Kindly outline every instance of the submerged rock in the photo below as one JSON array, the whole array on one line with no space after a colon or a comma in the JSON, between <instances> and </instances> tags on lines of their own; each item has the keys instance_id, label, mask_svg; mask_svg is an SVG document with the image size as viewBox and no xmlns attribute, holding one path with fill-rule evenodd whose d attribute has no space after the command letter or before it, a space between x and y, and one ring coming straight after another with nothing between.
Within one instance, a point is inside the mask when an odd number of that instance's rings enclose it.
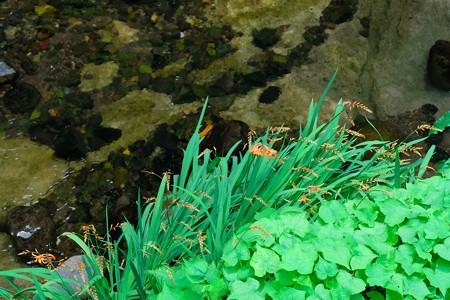
<instances>
[{"instance_id":1,"label":"submerged rock","mask_svg":"<svg viewBox=\"0 0 450 300\"><path fill-rule=\"evenodd\" d=\"M260 48L265 49L274 45L280 40L280 34L281 34L280 30L276 29L266 28L264 28L260 30L254 30L252 33L253 38L253 42L256 46Z\"/></svg>"},{"instance_id":2,"label":"submerged rock","mask_svg":"<svg viewBox=\"0 0 450 300\"><path fill-rule=\"evenodd\" d=\"M14 88L6 92L5 96L3 98L3 105L13 113L31 113L34 109L39 103L42 99L42 97L38 90L30 84L21 82L21 83L16 84Z\"/></svg>"},{"instance_id":3,"label":"submerged rock","mask_svg":"<svg viewBox=\"0 0 450 300\"><path fill-rule=\"evenodd\" d=\"M18 252L28 251L32 251L36 249L41 253L47 252L54 246L55 238L55 232L53 223L49 216L48 211L42 206L38 204L30 206L20 206L10 210L8 214L7 224L8 230L12 238Z\"/></svg>"},{"instance_id":4,"label":"submerged rock","mask_svg":"<svg viewBox=\"0 0 450 300\"><path fill-rule=\"evenodd\" d=\"M202 143L202 147L210 149L216 149L217 156L226 155L233 146L238 142L240 142L239 146L235 149L234 153L236 156L240 150L241 152L248 138L248 134L250 130L248 125L242 121L236 120L222 120L213 125L211 131L207 135Z\"/></svg>"}]
</instances>

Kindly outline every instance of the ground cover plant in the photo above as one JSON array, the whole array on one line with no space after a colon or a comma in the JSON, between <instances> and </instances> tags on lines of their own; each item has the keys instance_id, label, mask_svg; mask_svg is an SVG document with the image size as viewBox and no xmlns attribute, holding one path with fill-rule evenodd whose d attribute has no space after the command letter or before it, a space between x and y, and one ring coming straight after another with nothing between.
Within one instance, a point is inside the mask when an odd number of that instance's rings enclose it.
<instances>
[{"instance_id":1,"label":"ground cover plant","mask_svg":"<svg viewBox=\"0 0 450 300\"><path fill-rule=\"evenodd\" d=\"M450 192L450 162L447 162L443 177L437 176L412 184L408 184L406 189L396 189L385 187L369 192L367 197L358 197L345 201L327 201L320 206L317 220L310 223L307 212L297 207L285 207L279 210L270 208L258 214L254 222L240 228L233 239L226 244L223 257L224 265L222 272L229 291L229 299L265 299L268 295L273 299L366 299L393 299L448 299L450 284ZM186 274L196 273L199 281L201 267L194 268L192 261L187 267ZM208 274L204 268L204 279Z\"/></svg>"},{"instance_id":2,"label":"ground cover plant","mask_svg":"<svg viewBox=\"0 0 450 300\"><path fill-rule=\"evenodd\" d=\"M248 142L248 150L239 157L232 156L232 149L223 157L216 157L210 149L200 153L201 133L201 120L205 111L206 103L195 131L186 149L180 174L164 174L158 193L152 198L138 200L138 224L126 222L108 230L122 230L119 239L112 240L108 231L105 237L97 237L90 239L71 233L64 234L79 244L83 251L84 260L80 267L85 273L76 280L63 278L54 270L43 268L30 268L0 272L10 282L10 287L0 287L0 294L8 298L26 298L32 293L36 299L66 299L70 294L74 300L86 296L92 299L180 299L184 297L217 299L228 296L232 299L241 299L240 286L255 288L259 277L263 276L261 268L253 274L237 269L239 281L233 279L233 269L246 254L254 252L250 261L261 261L268 252L276 254L275 249L262 250L262 244L248 242L242 234L258 218L272 214L276 217L283 212L294 215L298 213L299 219L291 218L291 222L299 226L323 220L323 209L331 210L329 204L346 207L359 198L364 204L373 202L373 193L386 194L386 187L398 187L416 182L424 173L433 149L423 158L413 162L404 162L399 155L418 150L413 146L422 140L403 142L370 141L357 143L355 133L340 125L339 118L346 109L365 106L359 103L339 102L333 118L324 124L318 124L319 111L336 73L319 101L311 103L308 119L296 138L287 137L285 127L270 128L262 137L251 137ZM348 235L357 217L349 211L342 213L349 220L328 221L329 230L345 225L340 233ZM255 223L252 236L276 236ZM272 284L271 295L279 295L283 280ZM13 279L28 280L33 285L22 289ZM345 279L349 278L348 264L336 274ZM341 266L340 262L332 260L327 263L322 261L323 268ZM229 260L233 253L237 256L234 266ZM330 244L337 252L346 247ZM431 283L442 292L443 285ZM438 271L431 265L426 265L433 273ZM374 154L369 159L365 159L367 152ZM309 234L311 239L322 231ZM274 274L276 268L272 265L270 271ZM383 286L382 284L366 281L370 284ZM441 243L443 248L449 243Z\"/></svg>"}]
</instances>

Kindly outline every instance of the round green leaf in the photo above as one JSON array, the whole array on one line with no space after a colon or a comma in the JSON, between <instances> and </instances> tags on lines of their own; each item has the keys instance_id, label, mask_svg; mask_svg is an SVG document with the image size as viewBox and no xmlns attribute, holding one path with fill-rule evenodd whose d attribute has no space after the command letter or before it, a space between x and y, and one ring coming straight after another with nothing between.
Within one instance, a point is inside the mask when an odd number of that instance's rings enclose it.
<instances>
[{"instance_id":1,"label":"round green leaf","mask_svg":"<svg viewBox=\"0 0 450 300\"><path fill-rule=\"evenodd\" d=\"M450 261L450 237L448 238L446 238L443 244L437 244L434 248L434 250L439 256L448 261Z\"/></svg>"},{"instance_id":2,"label":"round green leaf","mask_svg":"<svg viewBox=\"0 0 450 300\"><path fill-rule=\"evenodd\" d=\"M250 259L250 252L248 244L243 240L239 240L235 242L234 240L227 242L224 247L223 253L223 257L222 257L224 261L227 266L234 266L241 260L245 261Z\"/></svg>"},{"instance_id":3,"label":"round green leaf","mask_svg":"<svg viewBox=\"0 0 450 300\"><path fill-rule=\"evenodd\" d=\"M251 259L250 260L250 265L254 268L256 276L261 277L268 273L276 273L279 269L280 259L278 255L274 251L270 249L264 248L256 244L256 250Z\"/></svg>"},{"instance_id":4,"label":"round green leaf","mask_svg":"<svg viewBox=\"0 0 450 300\"><path fill-rule=\"evenodd\" d=\"M292 248L288 249L282 256L282 260L279 266L281 268L288 271L292 271L297 270L301 274L307 275L312 273L315 262L318 258L318 254L314 246L310 243L305 242L301 244L294 244Z\"/></svg>"},{"instance_id":5,"label":"round green leaf","mask_svg":"<svg viewBox=\"0 0 450 300\"><path fill-rule=\"evenodd\" d=\"M347 212L346 208L341 202L337 201L328 201L323 203L320 207L318 215L325 223L333 223L350 217L349 213Z\"/></svg>"},{"instance_id":6,"label":"round green leaf","mask_svg":"<svg viewBox=\"0 0 450 300\"><path fill-rule=\"evenodd\" d=\"M338 272L339 271L335 263L332 263L325 260L320 256L319 255L319 259L314 268L315 271L317 276L320 280L324 280L328 277L334 277Z\"/></svg>"}]
</instances>

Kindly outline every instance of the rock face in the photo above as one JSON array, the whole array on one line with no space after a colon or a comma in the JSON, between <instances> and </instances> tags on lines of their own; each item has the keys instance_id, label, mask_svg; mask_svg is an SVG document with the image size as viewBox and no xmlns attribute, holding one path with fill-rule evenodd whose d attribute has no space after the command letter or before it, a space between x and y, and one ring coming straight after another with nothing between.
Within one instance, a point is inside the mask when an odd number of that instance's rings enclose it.
<instances>
[{"instance_id":1,"label":"rock face","mask_svg":"<svg viewBox=\"0 0 450 300\"><path fill-rule=\"evenodd\" d=\"M433 89L426 83L426 74L428 51L436 40L448 38L448 33L450 29L450 4L447 0L427 1L414 0L409 2L397 1L365 1L361 3L361 16L368 16L371 20L368 41L368 55L360 77L362 97L373 103L379 117L396 115L407 110L417 109L427 102L435 105L439 108L438 116L450 109L450 94Z\"/></svg>"},{"instance_id":2,"label":"rock face","mask_svg":"<svg viewBox=\"0 0 450 300\"><path fill-rule=\"evenodd\" d=\"M438 88L446 91L450 91L450 41L439 40L431 47L428 60L427 71L428 77L431 84Z\"/></svg>"},{"instance_id":3,"label":"rock face","mask_svg":"<svg viewBox=\"0 0 450 300\"><path fill-rule=\"evenodd\" d=\"M329 9L330 5L337 9L336 1L318 1L300 9L295 8L295 16L290 10L294 7L269 0L263 1L256 11L250 11L250 1L228 0L218 4L219 12L240 31L244 32L243 40L251 39L250 34L254 28L262 28L270 24L272 29L284 24L289 26L273 49L277 53L284 53L308 37L302 35L307 27L317 26L320 19L329 21L321 23L327 26L325 33L327 37L323 43L312 48L307 59L308 63L292 68L291 73L272 83L283 88L283 92L278 101L273 103L273 110L278 113L270 116L257 103L259 92L251 93L238 100L224 115L242 120L248 123L263 126L282 123L290 120L295 122L306 119L305 109L311 98L317 99L334 71L339 67L339 73L325 103L323 113L333 109L333 103L343 97L347 100L364 102L376 113L370 117L384 119L418 108L427 103L435 105L439 110L435 117L441 117L450 107L450 95L429 84L427 78L427 62L430 49L436 41L448 39L450 28L450 2L445 0L425 1L416 0L406 1L361 1L355 6L355 1L340 1L353 5L342 8L341 15ZM352 19L347 14L356 9Z\"/></svg>"}]
</instances>

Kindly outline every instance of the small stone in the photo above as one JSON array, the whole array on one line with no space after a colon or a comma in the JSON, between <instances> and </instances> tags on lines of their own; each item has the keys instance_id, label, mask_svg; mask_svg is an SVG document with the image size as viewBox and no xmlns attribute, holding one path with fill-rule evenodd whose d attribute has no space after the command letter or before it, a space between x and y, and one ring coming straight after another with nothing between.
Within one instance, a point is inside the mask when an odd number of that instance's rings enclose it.
<instances>
[{"instance_id":1,"label":"small stone","mask_svg":"<svg viewBox=\"0 0 450 300\"><path fill-rule=\"evenodd\" d=\"M279 87L275 86L270 86L261 94L259 98L259 102L262 103L268 104L272 103L278 99L278 98L281 94L281 90Z\"/></svg>"},{"instance_id":2,"label":"small stone","mask_svg":"<svg viewBox=\"0 0 450 300\"><path fill-rule=\"evenodd\" d=\"M333 5L333 0L331 4L323 10L323 21L338 24L346 22L352 20L354 14L357 10L357 5L352 3L339 5L335 3Z\"/></svg>"},{"instance_id":3,"label":"small stone","mask_svg":"<svg viewBox=\"0 0 450 300\"><path fill-rule=\"evenodd\" d=\"M27 75L34 75L37 71L39 66L32 60L24 60L21 62L21 66L23 70L24 70ZM1 78L0 80L1 83ZM1 74L0 76L1 77Z\"/></svg>"},{"instance_id":4,"label":"small stone","mask_svg":"<svg viewBox=\"0 0 450 300\"><path fill-rule=\"evenodd\" d=\"M279 30L275 29L265 28L262 29L253 31L252 35L253 37L253 42L256 46L260 48L265 49L274 45L280 40Z\"/></svg>"},{"instance_id":5,"label":"small stone","mask_svg":"<svg viewBox=\"0 0 450 300\"><path fill-rule=\"evenodd\" d=\"M73 129L69 128L63 128L57 135L55 138L54 143L55 156L69 160L77 160L85 157L88 151L86 146L82 135L77 131Z\"/></svg>"},{"instance_id":6,"label":"small stone","mask_svg":"<svg viewBox=\"0 0 450 300\"><path fill-rule=\"evenodd\" d=\"M6 92L3 98L3 103L5 107L9 109L13 113L31 113L38 104L42 99L41 95L37 89L31 85L26 83L18 83L13 89Z\"/></svg>"},{"instance_id":7,"label":"small stone","mask_svg":"<svg viewBox=\"0 0 450 300\"><path fill-rule=\"evenodd\" d=\"M35 11L38 16L41 17L47 17L55 13L56 12L56 8L50 5L46 4L42 5L39 5L35 7Z\"/></svg>"},{"instance_id":8,"label":"small stone","mask_svg":"<svg viewBox=\"0 0 450 300\"><path fill-rule=\"evenodd\" d=\"M158 77L151 81L151 85L153 89L157 92L169 94L175 92L176 86L173 79L174 78Z\"/></svg>"},{"instance_id":9,"label":"small stone","mask_svg":"<svg viewBox=\"0 0 450 300\"><path fill-rule=\"evenodd\" d=\"M4 62L5 61L0 60L0 84L4 82L6 82L10 80L16 75L16 71L11 67Z\"/></svg>"}]
</instances>

